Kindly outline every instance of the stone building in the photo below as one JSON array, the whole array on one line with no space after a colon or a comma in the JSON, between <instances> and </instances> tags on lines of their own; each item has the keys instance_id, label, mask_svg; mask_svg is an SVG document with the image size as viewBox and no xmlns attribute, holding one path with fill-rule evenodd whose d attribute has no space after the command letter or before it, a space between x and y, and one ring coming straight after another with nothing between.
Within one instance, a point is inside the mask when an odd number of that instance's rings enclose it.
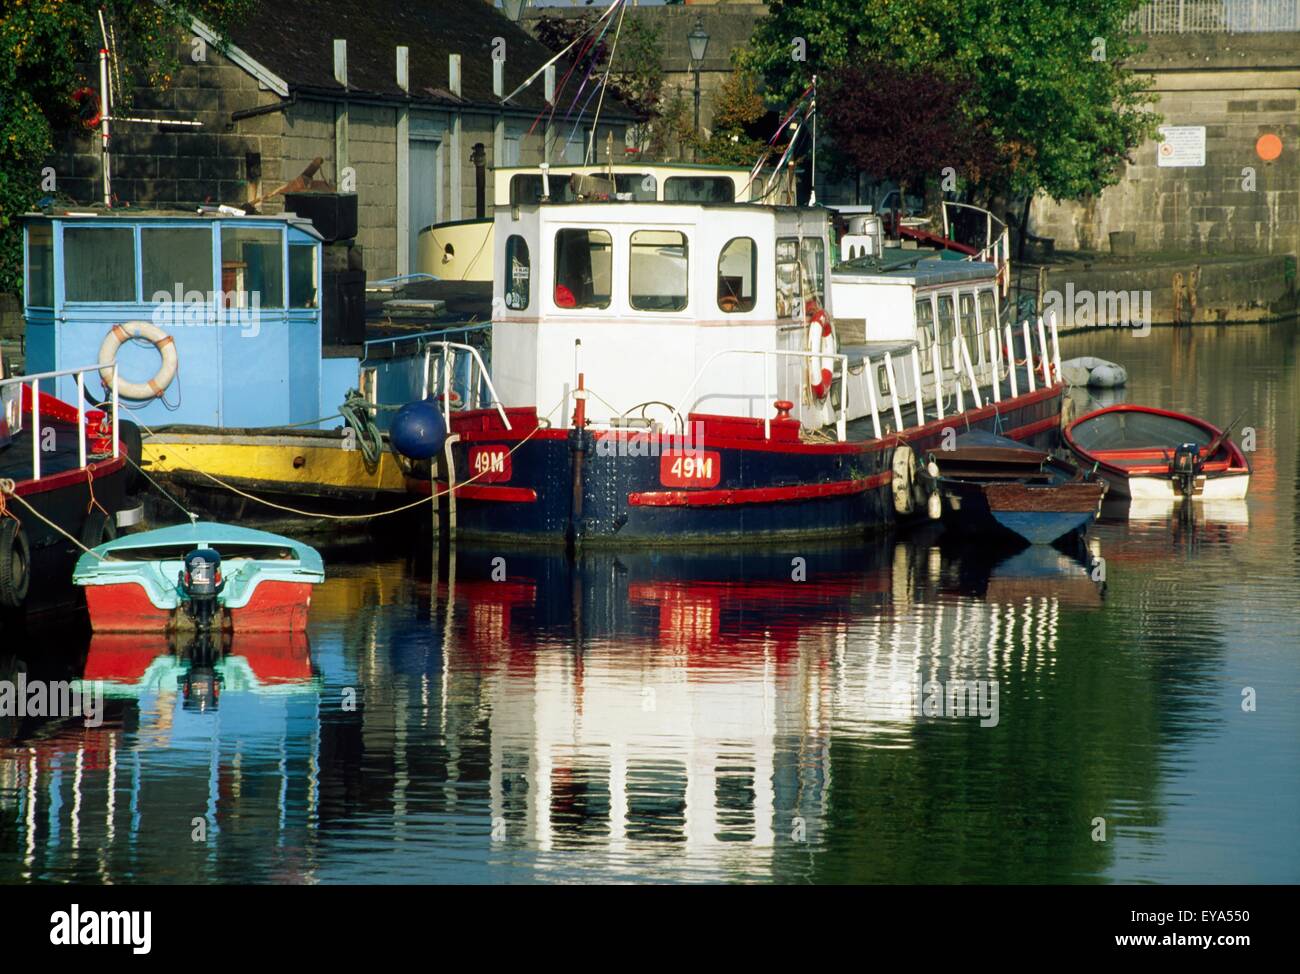
<instances>
[{"instance_id":1,"label":"stone building","mask_svg":"<svg viewBox=\"0 0 1300 974\"><path fill-rule=\"evenodd\" d=\"M224 40L196 21L190 35L178 39L183 66L165 88L136 90L130 116L200 121L201 128L119 122L113 126L110 163L115 204L188 207L203 203L239 205L263 197L301 173L317 156L325 160L317 177L358 193L360 242L371 280L414 270L418 230L432 223L476 216L476 169L470 157L481 142L487 173L486 215L492 211L491 167L540 161L549 137L552 159L580 154L590 133L590 115L579 130L545 126L547 75L508 100L503 100L549 59L552 53L485 0L314 0L306 5L264 2ZM52 159L59 193L84 204L101 198L101 158L96 131L67 132ZM620 146L630 117L618 103L606 100L596 138L599 147L611 132ZM262 212L279 212L283 200L273 196L259 207Z\"/></svg>"},{"instance_id":2,"label":"stone building","mask_svg":"<svg viewBox=\"0 0 1300 974\"><path fill-rule=\"evenodd\" d=\"M1046 199L1034 203L1033 232L1054 239L1059 250L1105 251L1110 231L1134 231L1137 251L1202 254L1250 253L1300 254L1300 170L1297 166L1297 146L1300 141L1300 33L1259 30L1232 34L1219 32L1157 34L1143 38L1148 48L1134 59L1134 69L1149 76L1159 100L1154 106L1166 125L1185 130L1178 153L1160 166L1161 143L1151 140L1134 150L1117 183L1087 201L1055 203Z\"/></svg>"}]
</instances>

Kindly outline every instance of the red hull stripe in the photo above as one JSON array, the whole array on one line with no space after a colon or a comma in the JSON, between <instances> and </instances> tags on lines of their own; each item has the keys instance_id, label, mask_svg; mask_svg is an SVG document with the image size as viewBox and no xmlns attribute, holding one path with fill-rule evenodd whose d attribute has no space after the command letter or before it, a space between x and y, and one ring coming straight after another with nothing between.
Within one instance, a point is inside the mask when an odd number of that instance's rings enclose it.
<instances>
[{"instance_id":1,"label":"red hull stripe","mask_svg":"<svg viewBox=\"0 0 1300 974\"><path fill-rule=\"evenodd\" d=\"M39 481L25 480L19 481L16 485L16 492L20 497L87 483L87 469L91 471L94 477L100 478L114 474L125 466L125 447L121 446L122 456L115 460L111 459L88 464L87 468L78 468L43 477Z\"/></svg>"},{"instance_id":2,"label":"red hull stripe","mask_svg":"<svg viewBox=\"0 0 1300 974\"><path fill-rule=\"evenodd\" d=\"M676 506L699 507L726 506L746 504L798 501L848 495L864 492L891 482L892 470L874 476L857 480L775 487L687 491L636 492L628 495L628 503L633 506L672 507Z\"/></svg>"},{"instance_id":3,"label":"red hull stripe","mask_svg":"<svg viewBox=\"0 0 1300 974\"><path fill-rule=\"evenodd\" d=\"M455 492L458 499L521 503L535 503L538 495L534 489L528 488L501 486L487 486L475 484L457 485ZM430 481L413 478L407 480L408 490L427 497L431 494ZM446 482L437 482L437 490L441 492L446 490Z\"/></svg>"}]
</instances>

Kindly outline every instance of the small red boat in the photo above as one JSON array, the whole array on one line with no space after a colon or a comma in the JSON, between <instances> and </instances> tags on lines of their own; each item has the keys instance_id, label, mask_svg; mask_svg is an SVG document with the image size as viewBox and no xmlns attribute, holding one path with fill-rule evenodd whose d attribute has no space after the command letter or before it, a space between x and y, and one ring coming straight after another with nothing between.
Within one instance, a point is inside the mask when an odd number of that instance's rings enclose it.
<instances>
[{"instance_id":1,"label":"small red boat","mask_svg":"<svg viewBox=\"0 0 1300 974\"><path fill-rule=\"evenodd\" d=\"M1246 497L1251 469L1242 450L1228 438L1228 433L1199 418L1162 409L1132 404L1119 404L1088 413L1071 423L1064 431L1064 441L1082 464L1096 467L1098 474L1110 484L1109 497L1134 500L1239 499Z\"/></svg>"}]
</instances>

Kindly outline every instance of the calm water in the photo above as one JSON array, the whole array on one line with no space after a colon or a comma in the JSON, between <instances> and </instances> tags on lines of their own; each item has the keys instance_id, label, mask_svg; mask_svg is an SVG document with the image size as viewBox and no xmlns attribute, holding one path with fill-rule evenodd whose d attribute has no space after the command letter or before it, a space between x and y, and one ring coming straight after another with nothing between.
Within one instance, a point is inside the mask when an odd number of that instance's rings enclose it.
<instances>
[{"instance_id":1,"label":"calm water","mask_svg":"<svg viewBox=\"0 0 1300 974\"><path fill-rule=\"evenodd\" d=\"M1130 368L1129 399L1172 407L1255 429L1254 477L1248 502L1199 512L1190 523L1159 509L1102 521L1091 533L1106 564L1105 584L1093 579L1081 554L960 549L928 537L837 549L796 546L769 553L599 556L574 566L551 556L463 548L451 559L368 551L330 560L331 578L316 595L309 640L237 641L214 667L195 649L142 638L90 639L79 627L43 632L19 652L30 675L110 680L102 727L0 718L0 881L177 882L893 881L988 882L1300 882L1300 570L1297 330L1289 325L1069 337L1064 353L1103 355ZM918 685L996 680L996 726L972 717L916 714ZM14 639L0 634L0 679L14 678Z\"/></svg>"}]
</instances>

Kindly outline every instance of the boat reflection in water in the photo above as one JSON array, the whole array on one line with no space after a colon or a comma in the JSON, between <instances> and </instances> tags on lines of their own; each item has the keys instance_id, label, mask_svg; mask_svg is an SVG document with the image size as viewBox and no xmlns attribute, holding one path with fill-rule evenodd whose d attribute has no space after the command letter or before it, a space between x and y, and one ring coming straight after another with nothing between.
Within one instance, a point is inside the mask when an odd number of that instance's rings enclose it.
<instances>
[{"instance_id":1,"label":"boat reflection in water","mask_svg":"<svg viewBox=\"0 0 1300 974\"><path fill-rule=\"evenodd\" d=\"M0 813L21 848L17 873L0 863L0 878L329 882L376 878L416 881L798 878L809 869L808 851L834 849L832 835L855 835L863 765L890 768L892 809L940 801L918 773L931 760L953 769L983 743L997 710L938 719L923 709L927 684L993 683L1035 700L1052 691L1062 613L1091 613L1103 598L1083 556L1046 546L1010 551L922 541L767 552L594 554L574 563L551 554L462 550L430 563L340 564L313 602L312 647L295 634L235 634L231 643L170 644L162 637L94 635L84 667L86 684L103 683L108 713L98 729L65 723L3 730L13 744L0 747ZM892 861L856 850L844 862ZM1022 729L1045 718L1017 710Z\"/></svg>"},{"instance_id":2,"label":"boat reflection in water","mask_svg":"<svg viewBox=\"0 0 1300 974\"><path fill-rule=\"evenodd\" d=\"M448 635L441 698L456 699L462 687L476 687L474 716L487 719L489 808L496 848L508 859L519 850L535 850L537 877L563 876L574 868L564 851L584 847L614 875L767 877L779 850L821 841L834 774L831 740L853 738L870 748L910 749L924 724L926 685L1001 681L1009 669L1051 672L1061 607L1097 608L1103 596L1082 558L1045 545L1011 552L944 542L732 555L654 554L588 556L574 569L548 557L513 554L505 578L499 556L461 552L440 582L434 603Z\"/></svg>"},{"instance_id":3,"label":"boat reflection in water","mask_svg":"<svg viewBox=\"0 0 1300 974\"><path fill-rule=\"evenodd\" d=\"M0 802L24 832L20 872L6 879L66 876L89 882L117 882L146 875L152 881L189 881L214 873L219 851L237 857L278 832L280 846L314 816L319 748L319 677L314 673L305 632L229 634L98 633L91 636L82 675L70 685L102 705L96 718L30 718L0 728ZM68 679L52 673L27 678ZM13 660L14 673L27 665Z\"/></svg>"}]
</instances>

